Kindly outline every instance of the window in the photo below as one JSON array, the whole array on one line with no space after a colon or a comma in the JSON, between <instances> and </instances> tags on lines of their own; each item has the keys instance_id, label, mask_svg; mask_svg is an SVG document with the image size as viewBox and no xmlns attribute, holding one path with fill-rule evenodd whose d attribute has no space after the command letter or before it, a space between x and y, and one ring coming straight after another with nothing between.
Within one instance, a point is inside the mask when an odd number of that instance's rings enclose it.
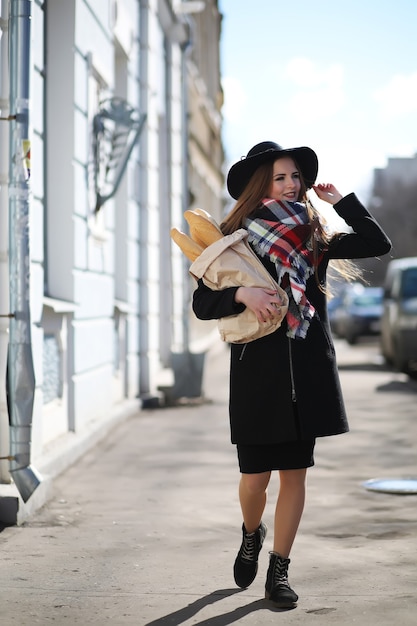
<instances>
[{"instance_id":1,"label":"window","mask_svg":"<svg viewBox=\"0 0 417 626\"><path fill-rule=\"evenodd\" d=\"M417 267L411 268L405 270L403 277L403 299L417 298Z\"/></svg>"},{"instance_id":2,"label":"window","mask_svg":"<svg viewBox=\"0 0 417 626\"><path fill-rule=\"evenodd\" d=\"M43 351L43 383L42 387L43 395L43 403L46 404L54 400L62 397L62 386L61 373L62 369L61 362L61 350L60 352L58 337L54 334L44 334Z\"/></svg>"}]
</instances>

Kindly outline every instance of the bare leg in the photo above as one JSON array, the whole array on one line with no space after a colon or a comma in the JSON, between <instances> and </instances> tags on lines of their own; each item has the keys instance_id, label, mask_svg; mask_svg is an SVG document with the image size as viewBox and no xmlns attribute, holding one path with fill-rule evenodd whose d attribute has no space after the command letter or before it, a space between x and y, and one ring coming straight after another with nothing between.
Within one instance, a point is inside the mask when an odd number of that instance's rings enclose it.
<instances>
[{"instance_id":1,"label":"bare leg","mask_svg":"<svg viewBox=\"0 0 417 626\"><path fill-rule=\"evenodd\" d=\"M253 532L259 527L266 503L267 494L266 490L270 480L271 472L265 472L257 474L242 474L239 486L239 495L245 529L249 533Z\"/></svg>"},{"instance_id":2,"label":"bare leg","mask_svg":"<svg viewBox=\"0 0 417 626\"><path fill-rule=\"evenodd\" d=\"M303 511L305 499L305 487L306 469L298 469L296 470L282 470L279 472L280 476L280 487L279 494L276 506L274 526L274 544L273 551L285 558L288 558L296 535Z\"/></svg>"}]
</instances>

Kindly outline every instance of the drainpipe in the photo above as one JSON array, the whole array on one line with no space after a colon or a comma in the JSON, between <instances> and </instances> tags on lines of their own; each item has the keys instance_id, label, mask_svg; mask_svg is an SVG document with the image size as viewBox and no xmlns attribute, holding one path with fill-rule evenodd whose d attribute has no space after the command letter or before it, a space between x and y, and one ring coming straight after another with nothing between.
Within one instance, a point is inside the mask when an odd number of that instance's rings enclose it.
<instances>
[{"instance_id":1,"label":"drainpipe","mask_svg":"<svg viewBox=\"0 0 417 626\"><path fill-rule=\"evenodd\" d=\"M7 306L9 298L8 233L8 164L9 142L9 89L8 52L9 39L8 34L8 0L1 0L0 30L1 39L0 60L0 185L0 460L0 476L0 483L7 484L11 482L7 457L9 453L9 426L5 385L8 343L9 337L9 321L7 311Z\"/></svg>"},{"instance_id":2,"label":"drainpipe","mask_svg":"<svg viewBox=\"0 0 417 626\"><path fill-rule=\"evenodd\" d=\"M9 253L10 279L10 309L11 315L9 345L7 368L7 399L10 427L10 472L23 501L26 502L40 483L41 479L30 465L32 416L34 400L35 380L31 346L29 219L29 201L30 155L29 122L30 53L31 31L31 0L10 0L10 115L11 119L9 149Z\"/></svg>"},{"instance_id":3,"label":"drainpipe","mask_svg":"<svg viewBox=\"0 0 417 626\"><path fill-rule=\"evenodd\" d=\"M189 209L189 152L188 148L189 132L189 109L188 86L187 62L191 49L191 39L189 34L187 40L181 44L181 86L182 108L182 128L181 132L182 136L182 210L183 214L182 223L182 231L188 232L188 225L184 216L185 211ZM183 332L183 348L185 354L189 352L190 341L189 316L190 288L189 262L185 255L182 255L183 275L183 308L182 312ZM192 32L188 25L188 33Z\"/></svg>"}]
</instances>

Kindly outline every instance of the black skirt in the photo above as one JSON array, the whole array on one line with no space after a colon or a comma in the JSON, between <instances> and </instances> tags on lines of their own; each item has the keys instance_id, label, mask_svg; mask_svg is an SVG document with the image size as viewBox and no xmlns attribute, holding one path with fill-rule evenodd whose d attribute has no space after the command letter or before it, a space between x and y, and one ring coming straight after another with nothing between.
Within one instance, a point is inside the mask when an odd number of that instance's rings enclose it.
<instances>
[{"instance_id":1,"label":"black skirt","mask_svg":"<svg viewBox=\"0 0 417 626\"><path fill-rule=\"evenodd\" d=\"M314 453L315 439L304 441L296 441L266 445L245 445L237 444L237 450L240 472L247 474L252 474L275 470L279 470L300 469L310 467L314 465Z\"/></svg>"}]
</instances>

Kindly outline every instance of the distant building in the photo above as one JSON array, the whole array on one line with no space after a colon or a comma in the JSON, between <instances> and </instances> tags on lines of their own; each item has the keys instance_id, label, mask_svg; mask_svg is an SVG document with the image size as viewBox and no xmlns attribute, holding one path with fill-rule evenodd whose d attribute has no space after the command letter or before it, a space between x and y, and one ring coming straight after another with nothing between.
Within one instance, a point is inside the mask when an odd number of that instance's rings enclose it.
<instances>
[{"instance_id":1,"label":"distant building","mask_svg":"<svg viewBox=\"0 0 417 626\"><path fill-rule=\"evenodd\" d=\"M384 283L387 266L391 259L417 255L417 155L410 157L389 157L385 168L375 169L369 205L369 209L381 225L392 241L393 246L390 253L380 258L363 259L357 262L365 269L365 278L371 285L380 285Z\"/></svg>"},{"instance_id":2,"label":"distant building","mask_svg":"<svg viewBox=\"0 0 417 626\"><path fill-rule=\"evenodd\" d=\"M224 179L222 172L224 157L221 135L222 127L221 109L223 102L223 94L220 79L220 54L219 43L221 31L221 16L218 11L217 0L207 0L204 11L193 16L193 25L191 29L191 46L187 59L189 106L189 134L188 138L189 156L189 187L191 208L200 207L208 211L216 218L221 220L223 215Z\"/></svg>"},{"instance_id":3,"label":"distant building","mask_svg":"<svg viewBox=\"0 0 417 626\"><path fill-rule=\"evenodd\" d=\"M396 185L404 186L409 186L412 181L417 181L417 154L413 157L389 157L385 168L378 168L374 170L374 177L372 193L373 197L381 197L387 194Z\"/></svg>"}]
</instances>

